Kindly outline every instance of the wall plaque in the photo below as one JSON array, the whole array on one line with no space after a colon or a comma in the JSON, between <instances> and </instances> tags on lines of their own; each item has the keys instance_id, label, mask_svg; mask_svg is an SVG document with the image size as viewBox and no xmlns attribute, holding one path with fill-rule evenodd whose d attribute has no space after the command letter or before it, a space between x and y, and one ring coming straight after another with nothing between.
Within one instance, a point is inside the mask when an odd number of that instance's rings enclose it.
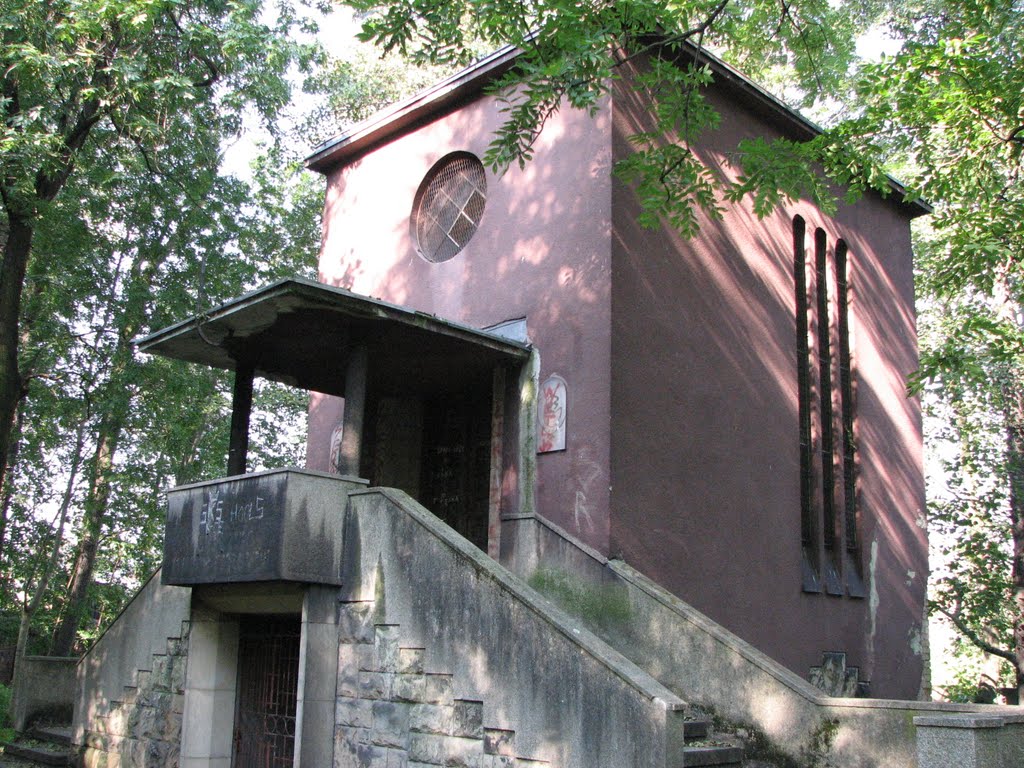
<instances>
[{"instance_id":1,"label":"wall plaque","mask_svg":"<svg viewBox=\"0 0 1024 768\"><path fill-rule=\"evenodd\" d=\"M566 442L567 388L566 381L560 375L552 374L540 385L540 396L538 406L538 453L544 453L565 450Z\"/></svg>"}]
</instances>

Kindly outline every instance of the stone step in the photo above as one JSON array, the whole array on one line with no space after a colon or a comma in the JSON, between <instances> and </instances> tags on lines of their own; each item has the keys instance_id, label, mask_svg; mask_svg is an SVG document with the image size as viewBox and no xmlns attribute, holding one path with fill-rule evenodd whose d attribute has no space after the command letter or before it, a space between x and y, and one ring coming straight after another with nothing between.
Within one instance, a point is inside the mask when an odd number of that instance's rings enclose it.
<instances>
[{"instance_id":1,"label":"stone step","mask_svg":"<svg viewBox=\"0 0 1024 768\"><path fill-rule=\"evenodd\" d=\"M49 743L60 746L67 747L71 745L71 726L47 725L40 725L32 728L28 733L29 737L36 740Z\"/></svg>"},{"instance_id":2,"label":"stone step","mask_svg":"<svg viewBox=\"0 0 1024 768\"><path fill-rule=\"evenodd\" d=\"M712 722L708 717L693 717L683 722L684 747L681 768L693 766L708 766L739 767L742 763L744 753L742 748L730 742L733 740L722 741L713 736Z\"/></svg>"},{"instance_id":3,"label":"stone step","mask_svg":"<svg viewBox=\"0 0 1024 768\"><path fill-rule=\"evenodd\" d=\"M693 719L684 721L684 739L689 740L707 738L711 730L711 721L706 719Z\"/></svg>"},{"instance_id":4,"label":"stone step","mask_svg":"<svg viewBox=\"0 0 1024 768\"><path fill-rule=\"evenodd\" d=\"M18 757L29 761L37 765L54 766L72 766L72 756L69 748L48 744L20 740L16 742L3 744L4 755Z\"/></svg>"},{"instance_id":5,"label":"stone step","mask_svg":"<svg viewBox=\"0 0 1024 768\"><path fill-rule=\"evenodd\" d=\"M740 768L743 760L743 749L735 746L694 746L686 746L683 752L681 768L690 768L696 766L719 766L731 768Z\"/></svg>"}]
</instances>

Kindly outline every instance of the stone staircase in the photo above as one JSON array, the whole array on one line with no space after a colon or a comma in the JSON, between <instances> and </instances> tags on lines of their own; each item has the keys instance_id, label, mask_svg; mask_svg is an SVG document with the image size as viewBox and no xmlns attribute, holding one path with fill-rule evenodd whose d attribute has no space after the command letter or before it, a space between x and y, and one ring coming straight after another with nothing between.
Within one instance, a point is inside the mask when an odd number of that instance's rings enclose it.
<instances>
[{"instance_id":1,"label":"stone staircase","mask_svg":"<svg viewBox=\"0 0 1024 768\"><path fill-rule=\"evenodd\" d=\"M515 730L485 725L486 702L458 697L453 690L453 674L425 670L425 648L402 646L400 625L374 622L372 602L341 604L335 740L335 767L415 765L419 768L434 766L453 766L457 768L556 768L547 761L519 753ZM713 766L737 768L742 765L743 749L713 737L710 718L695 717L684 722L685 745L678 768Z\"/></svg>"},{"instance_id":2,"label":"stone staircase","mask_svg":"<svg viewBox=\"0 0 1024 768\"><path fill-rule=\"evenodd\" d=\"M3 756L18 758L28 765L45 766L73 766L73 751L71 745L71 726L39 725L31 728L21 735L14 741L3 745ZM5 764L0 759L0 765Z\"/></svg>"},{"instance_id":3,"label":"stone staircase","mask_svg":"<svg viewBox=\"0 0 1024 768\"><path fill-rule=\"evenodd\" d=\"M126 766L157 765L174 766L178 763L188 649L189 622L183 620L179 636L167 638L165 653L153 653L150 668L137 670L133 683L124 687L120 698L109 701L109 710L95 717L85 735L84 766L105 765L113 759Z\"/></svg>"}]
</instances>

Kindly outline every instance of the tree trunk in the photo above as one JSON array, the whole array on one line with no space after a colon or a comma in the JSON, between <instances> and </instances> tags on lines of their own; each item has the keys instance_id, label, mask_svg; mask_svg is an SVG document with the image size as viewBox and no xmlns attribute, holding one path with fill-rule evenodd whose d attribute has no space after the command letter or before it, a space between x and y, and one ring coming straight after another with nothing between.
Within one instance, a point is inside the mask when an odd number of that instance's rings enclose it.
<instances>
[{"instance_id":1,"label":"tree trunk","mask_svg":"<svg viewBox=\"0 0 1024 768\"><path fill-rule=\"evenodd\" d=\"M23 424L23 410L19 407L16 412L16 416L11 438L12 444L0 492L0 595L8 595L10 588L10 583L8 563L8 554L5 547L7 540L7 533L10 510L14 495L13 480L13 474L20 448L21 425Z\"/></svg>"},{"instance_id":2,"label":"tree trunk","mask_svg":"<svg viewBox=\"0 0 1024 768\"><path fill-rule=\"evenodd\" d=\"M8 231L3 254L3 262L0 268L0 478L6 479L14 423L23 388L18 362L19 336L19 320L23 287L34 231L28 220L8 210Z\"/></svg>"},{"instance_id":3,"label":"tree trunk","mask_svg":"<svg viewBox=\"0 0 1024 768\"><path fill-rule=\"evenodd\" d=\"M105 386L107 398L98 398L104 411L99 424L77 554L68 586L68 595L60 621L55 631L51 651L52 655L63 656L70 655L75 643L80 624L88 605L88 590L91 585L103 529L107 521L115 454L123 432L131 402L131 388L126 380L132 364L133 347L131 341L145 317L144 307L138 307L133 313L119 318L118 343L112 355L110 376ZM147 286L155 267L151 265L146 271L133 266L132 280Z\"/></svg>"},{"instance_id":4,"label":"tree trunk","mask_svg":"<svg viewBox=\"0 0 1024 768\"><path fill-rule=\"evenodd\" d=\"M1013 368L1003 386L1002 398L1006 431L1007 471L1010 489L1009 498L1013 551L1011 582L1014 607L1014 654L1016 658L1016 678L1019 700L1024 702L1024 632L1024 371Z\"/></svg>"},{"instance_id":5,"label":"tree trunk","mask_svg":"<svg viewBox=\"0 0 1024 768\"><path fill-rule=\"evenodd\" d=\"M88 606L88 589L91 584L103 528L106 520L110 493L110 477L113 467L113 458L123 425L123 418L116 416L112 422L102 421L95 451L78 550L68 588L68 597L51 646L51 654L57 656L68 656L72 654L81 620Z\"/></svg>"}]
</instances>

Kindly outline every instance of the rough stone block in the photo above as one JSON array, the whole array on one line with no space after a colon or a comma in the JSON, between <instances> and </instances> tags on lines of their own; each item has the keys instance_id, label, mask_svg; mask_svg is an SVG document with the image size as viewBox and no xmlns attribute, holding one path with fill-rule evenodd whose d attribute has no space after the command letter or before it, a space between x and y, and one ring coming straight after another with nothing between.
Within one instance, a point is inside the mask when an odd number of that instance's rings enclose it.
<instances>
[{"instance_id":1,"label":"rough stone block","mask_svg":"<svg viewBox=\"0 0 1024 768\"><path fill-rule=\"evenodd\" d=\"M505 755L485 754L481 756L479 763L480 768L514 768L516 758L511 755Z\"/></svg>"},{"instance_id":2,"label":"rough stone block","mask_svg":"<svg viewBox=\"0 0 1024 768\"><path fill-rule=\"evenodd\" d=\"M414 704L410 711L410 730L426 733L445 734L451 733L453 713L453 706L440 704Z\"/></svg>"},{"instance_id":3,"label":"rough stone block","mask_svg":"<svg viewBox=\"0 0 1024 768\"><path fill-rule=\"evenodd\" d=\"M445 753L446 751L444 765L456 768L476 768L476 764L482 754L482 743L480 739L450 736L444 737Z\"/></svg>"},{"instance_id":4,"label":"rough stone block","mask_svg":"<svg viewBox=\"0 0 1024 768\"><path fill-rule=\"evenodd\" d=\"M337 741L334 753L334 768L381 768L387 765L387 754L385 749L374 745L350 741L343 739Z\"/></svg>"},{"instance_id":5,"label":"rough stone block","mask_svg":"<svg viewBox=\"0 0 1024 768\"><path fill-rule=\"evenodd\" d=\"M426 685L423 702L428 703L451 703L453 699L453 692L452 675L448 674L436 674L428 673L426 676Z\"/></svg>"},{"instance_id":6,"label":"rough stone block","mask_svg":"<svg viewBox=\"0 0 1024 768\"><path fill-rule=\"evenodd\" d=\"M399 663L398 672L405 674L420 674L424 673L424 649L418 648L399 648Z\"/></svg>"},{"instance_id":7,"label":"rough stone block","mask_svg":"<svg viewBox=\"0 0 1024 768\"><path fill-rule=\"evenodd\" d=\"M183 719L181 714L169 711L164 713L163 721L164 725L161 737L164 740L176 743L180 743L182 724Z\"/></svg>"},{"instance_id":8,"label":"rough stone block","mask_svg":"<svg viewBox=\"0 0 1024 768\"><path fill-rule=\"evenodd\" d=\"M183 693L176 693L171 696L170 710L177 714L182 714L184 711L184 704L185 698Z\"/></svg>"},{"instance_id":9,"label":"rough stone block","mask_svg":"<svg viewBox=\"0 0 1024 768\"><path fill-rule=\"evenodd\" d=\"M152 681L155 688L162 689L167 689L170 683L169 660L167 656L155 654L152 658L152 663L153 667L152 674Z\"/></svg>"},{"instance_id":10,"label":"rough stone block","mask_svg":"<svg viewBox=\"0 0 1024 768\"><path fill-rule=\"evenodd\" d=\"M465 700L455 700L453 711L452 735L462 737L477 739L482 739L484 735L483 728L483 705L481 701Z\"/></svg>"},{"instance_id":11,"label":"rough stone block","mask_svg":"<svg viewBox=\"0 0 1024 768\"><path fill-rule=\"evenodd\" d=\"M339 655L336 684L337 695L357 697L360 693L360 669L358 663L358 654L356 650L357 646L350 644L341 644L339 648L338 655Z\"/></svg>"},{"instance_id":12,"label":"rough stone block","mask_svg":"<svg viewBox=\"0 0 1024 768\"><path fill-rule=\"evenodd\" d=\"M340 603L338 613L339 639L345 643L374 643L374 627L370 620L372 604L368 602L356 602L354 603Z\"/></svg>"},{"instance_id":13,"label":"rough stone block","mask_svg":"<svg viewBox=\"0 0 1024 768\"><path fill-rule=\"evenodd\" d=\"M346 696L339 696L336 701L335 710L335 724L364 728L369 728L372 724L372 700L354 698Z\"/></svg>"},{"instance_id":14,"label":"rough stone block","mask_svg":"<svg viewBox=\"0 0 1024 768\"><path fill-rule=\"evenodd\" d=\"M187 656L179 655L171 658L170 671L168 683L169 690L175 693L180 693L184 692L188 665Z\"/></svg>"},{"instance_id":15,"label":"rough stone block","mask_svg":"<svg viewBox=\"0 0 1024 768\"><path fill-rule=\"evenodd\" d=\"M446 753L444 741L447 737L440 735L413 732L410 736L409 756L410 760L431 765L444 765Z\"/></svg>"},{"instance_id":16,"label":"rough stone block","mask_svg":"<svg viewBox=\"0 0 1024 768\"><path fill-rule=\"evenodd\" d=\"M392 698L399 701L416 702L422 702L424 698L426 687L426 677L422 674L396 674L393 681Z\"/></svg>"},{"instance_id":17,"label":"rough stone block","mask_svg":"<svg viewBox=\"0 0 1024 768\"><path fill-rule=\"evenodd\" d=\"M335 737L336 741L341 740L354 744L367 744L371 743L369 728L346 726L338 726L335 730Z\"/></svg>"},{"instance_id":18,"label":"rough stone block","mask_svg":"<svg viewBox=\"0 0 1024 768\"><path fill-rule=\"evenodd\" d=\"M386 759L386 768L408 768L408 753L402 749L386 749L387 756Z\"/></svg>"},{"instance_id":19,"label":"rough stone block","mask_svg":"<svg viewBox=\"0 0 1024 768\"><path fill-rule=\"evenodd\" d=\"M377 745L405 749L409 747L410 730L409 726L410 718L410 705L388 701L373 701L372 706L372 715L371 738L372 742Z\"/></svg>"},{"instance_id":20,"label":"rough stone block","mask_svg":"<svg viewBox=\"0 0 1024 768\"><path fill-rule=\"evenodd\" d=\"M374 643L374 669L381 672L397 673L399 669L399 640L398 635L399 627L394 625L377 625Z\"/></svg>"},{"instance_id":21,"label":"rough stone block","mask_svg":"<svg viewBox=\"0 0 1024 768\"><path fill-rule=\"evenodd\" d=\"M485 753L493 755L510 756L514 756L514 742L515 732L510 730L491 728L484 728L484 749Z\"/></svg>"},{"instance_id":22,"label":"rough stone block","mask_svg":"<svg viewBox=\"0 0 1024 768\"><path fill-rule=\"evenodd\" d=\"M391 697L392 684L394 675L375 672L359 672L359 687L358 694L361 698L374 699L387 699Z\"/></svg>"}]
</instances>

